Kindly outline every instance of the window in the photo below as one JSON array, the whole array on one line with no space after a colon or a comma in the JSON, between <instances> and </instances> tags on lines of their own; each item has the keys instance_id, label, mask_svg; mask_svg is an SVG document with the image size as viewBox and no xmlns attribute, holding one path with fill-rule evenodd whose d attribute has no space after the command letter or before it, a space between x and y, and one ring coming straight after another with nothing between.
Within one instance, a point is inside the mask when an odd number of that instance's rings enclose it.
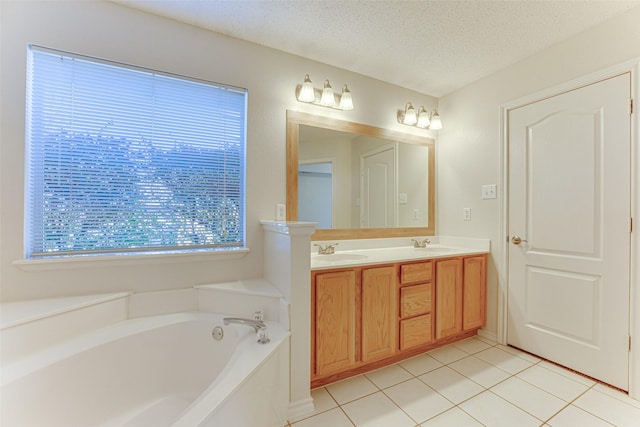
<instances>
[{"instance_id":1,"label":"window","mask_svg":"<svg viewBox=\"0 0 640 427\"><path fill-rule=\"evenodd\" d=\"M28 56L26 129L27 151L27 183L26 258L107 253L196 250L244 247L245 190L246 90L181 77L32 46Z\"/></svg>"}]
</instances>

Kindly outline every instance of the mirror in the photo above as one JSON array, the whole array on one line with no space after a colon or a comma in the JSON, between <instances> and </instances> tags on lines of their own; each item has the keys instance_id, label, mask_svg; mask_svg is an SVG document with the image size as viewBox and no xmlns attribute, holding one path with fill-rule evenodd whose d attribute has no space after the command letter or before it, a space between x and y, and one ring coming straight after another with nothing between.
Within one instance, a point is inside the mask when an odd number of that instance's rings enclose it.
<instances>
[{"instance_id":1,"label":"mirror","mask_svg":"<svg viewBox=\"0 0 640 427\"><path fill-rule=\"evenodd\" d=\"M322 240L435 235L435 141L430 138L299 112L287 111L287 220L319 222L318 227L311 240Z\"/></svg>"}]
</instances>

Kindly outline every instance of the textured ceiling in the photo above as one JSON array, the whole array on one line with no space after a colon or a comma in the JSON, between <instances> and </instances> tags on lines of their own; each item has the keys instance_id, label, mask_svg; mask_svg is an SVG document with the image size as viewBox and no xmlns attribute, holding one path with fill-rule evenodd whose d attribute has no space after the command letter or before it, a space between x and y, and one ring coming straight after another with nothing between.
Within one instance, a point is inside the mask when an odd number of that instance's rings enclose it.
<instances>
[{"instance_id":1,"label":"textured ceiling","mask_svg":"<svg viewBox=\"0 0 640 427\"><path fill-rule=\"evenodd\" d=\"M477 0L424 0L420 1L376 0L114 0L119 3L242 39L312 59L434 96L439 97L516 62L633 7L640 7L640 0L546 0L542 1L522 0L499 1Z\"/></svg>"}]
</instances>

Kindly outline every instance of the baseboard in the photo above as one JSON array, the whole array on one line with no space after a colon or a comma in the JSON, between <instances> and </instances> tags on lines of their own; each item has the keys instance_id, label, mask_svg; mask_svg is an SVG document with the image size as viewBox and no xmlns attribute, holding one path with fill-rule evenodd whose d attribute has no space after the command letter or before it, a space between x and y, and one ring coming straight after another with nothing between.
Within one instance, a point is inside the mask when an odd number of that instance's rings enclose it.
<instances>
[{"instance_id":1,"label":"baseboard","mask_svg":"<svg viewBox=\"0 0 640 427\"><path fill-rule=\"evenodd\" d=\"M478 330L478 336L479 336L484 339L495 343L498 343L497 336L494 332L487 331L483 329L479 329L481 330Z\"/></svg>"},{"instance_id":2,"label":"baseboard","mask_svg":"<svg viewBox=\"0 0 640 427\"><path fill-rule=\"evenodd\" d=\"M289 403L288 414L288 420L300 420L306 415L312 414L315 409L312 396L308 398Z\"/></svg>"}]
</instances>

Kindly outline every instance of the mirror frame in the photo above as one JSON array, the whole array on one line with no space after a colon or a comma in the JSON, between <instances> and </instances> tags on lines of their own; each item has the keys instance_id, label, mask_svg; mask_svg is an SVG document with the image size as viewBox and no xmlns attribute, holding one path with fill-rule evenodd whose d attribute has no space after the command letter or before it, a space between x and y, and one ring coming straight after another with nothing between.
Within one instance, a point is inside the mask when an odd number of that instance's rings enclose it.
<instances>
[{"instance_id":1,"label":"mirror frame","mask_svg":"<svg viewBox=\"0 0 640 427\"><path fill-rule=\"evenodd\" d=\"M287 221L298 221L298 206L299 126L304 125L376 137L406 143L426 145L428 149L428 215L429 221L426 227L365 228L341 229L318 229L311 235L311 240L332 240L399 237L428 236L435 235L435 139L419 136L362 124L295 111L287 110L286 145L286 215Z\"/></svg>"}]
</instances>

